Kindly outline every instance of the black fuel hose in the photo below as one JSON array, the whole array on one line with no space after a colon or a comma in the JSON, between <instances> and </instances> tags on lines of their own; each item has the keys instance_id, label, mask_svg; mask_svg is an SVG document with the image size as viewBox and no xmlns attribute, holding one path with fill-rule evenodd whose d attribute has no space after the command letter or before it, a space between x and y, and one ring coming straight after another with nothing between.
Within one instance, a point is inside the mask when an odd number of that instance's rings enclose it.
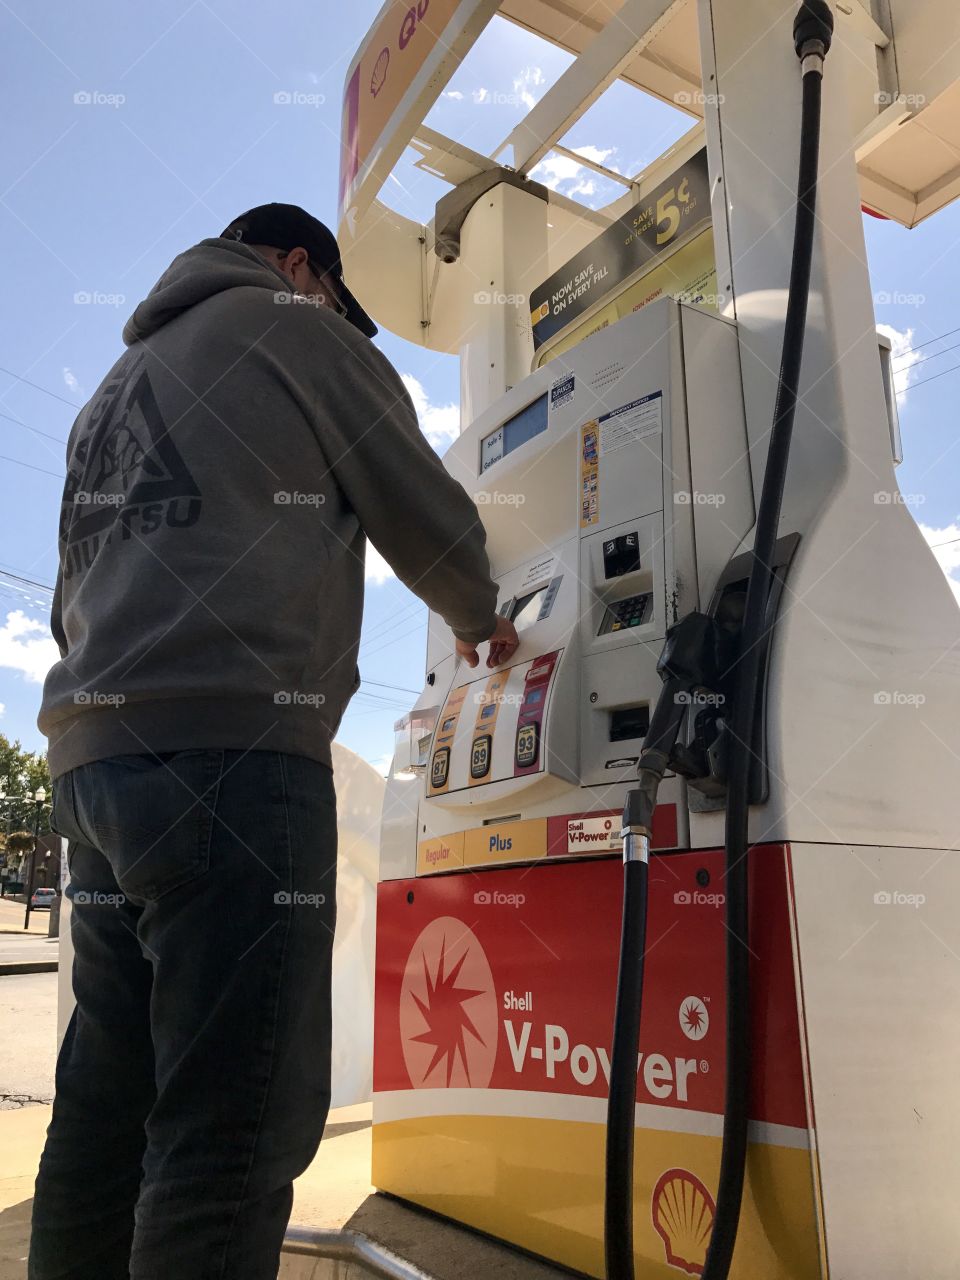
<instances>
[{"instance_id":1,"label":"black fuel hose","mask_svg":"<svg viewBox=\"0 0 960 1280\"><path fill-rule=\"evenodd\" d=\"M606 1272L610 1280L633 1280L633 1174L638 1053L646 933L649 847L656 796L685 713L691 681L672 677L664 683L644 741L644 748L638 768L639 786L628 794L624 816L624 868L624 893L619 966L610 1067L605 1164L605 1226L604 1233Z\"/></svg>"},{"instance_id":2,"label":"black fuel hose","mask_svg":"<svg viewBox=\"0 0 960 1280\"><path fill-rule=\"evenodd\" d=\"M723 1131L715 1219L704 1267L703 1280L726 1280L731 1266L740 1217L748 1142L751 1056L749 958L748 827L751 776L755 750L754 728L762 675L762 658L774 620L768 609L784 488L799 387L815 234L823 60L829 47L834 22L828 4L807 2L801 8L794 22L795 48L802 62L802 102L800 155L793 250L776 401L761 491L736 671L728 771L725 828L726 957L726 1080Z\"/></svg>"},{"instance_id":3,"label":"black fuel hose","mask_svg":"<svg viewBox=\"0 0 960 1280\"><path fill-rule=\"evenodd\" d=\"M793 25L795 49L802 64L802 116L795 230L776 403L762 485L737 664L728 769L725 841L727 949L726 1091L720 1170L714 1222L702 1280L727 1280L740 1220L748 1137L751 1062L749 961L748 826L755 723L766 637L774 622L768 610L781 508L798 393L814 243L823 60L830 46L834 19L826 0L804 0ZM607 1280L634 1280L633 1227L633 1165L637 1062L645 947L649 843L656 792L682 719L666 705L678 699L665 684L654 717L660 737L643 745L654 749L649 770L640 761L640 787L628 794L624 815L624 902L615 1025L611 1062L606 1159L605 1246Z\"/></svg>"}]
</instances>

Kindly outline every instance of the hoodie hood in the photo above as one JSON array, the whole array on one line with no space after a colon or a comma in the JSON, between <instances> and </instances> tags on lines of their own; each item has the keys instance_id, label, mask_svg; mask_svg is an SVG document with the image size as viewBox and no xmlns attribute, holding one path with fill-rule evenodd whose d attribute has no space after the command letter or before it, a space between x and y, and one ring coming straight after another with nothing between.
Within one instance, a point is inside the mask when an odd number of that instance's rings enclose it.
<instances>
[{"instance_id":1,"label":"hoodie hood","mask_svg":"<svg viewBox=\"0 0 960 1280\"><path fill-rule=\"evenodd\" d=\"M211 238L202 241L176 257L147 296L137 307L123 329L123 342L129 346L150 336L166 324L197 304L225 290L238 287L259 287L272 292L292 289L288 280L251 248L239 242L220 238Z\"/></svg>"}]
</instances>

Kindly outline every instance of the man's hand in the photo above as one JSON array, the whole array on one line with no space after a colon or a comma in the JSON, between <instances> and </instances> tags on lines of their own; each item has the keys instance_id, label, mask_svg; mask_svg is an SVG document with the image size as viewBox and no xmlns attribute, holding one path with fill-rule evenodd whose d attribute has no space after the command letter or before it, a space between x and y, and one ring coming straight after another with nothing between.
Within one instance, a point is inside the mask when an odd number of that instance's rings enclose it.
<instances>
[{"instance_id":1,"label":"man's hand","mask_svg":"<svg viewBox=\"0 0 960 1280\"><path fill-rule=\"evenodd\" d=\"M519 637L513 623L504 617L498 615L495 629L489 638L490 647L487 662L488 668L498 666L512 657L519 644ZM476 667L479 661L476 645L467 641L456 639L455 645L457 654L463 658L471 668Z\"/></svg>"}]
</instances>

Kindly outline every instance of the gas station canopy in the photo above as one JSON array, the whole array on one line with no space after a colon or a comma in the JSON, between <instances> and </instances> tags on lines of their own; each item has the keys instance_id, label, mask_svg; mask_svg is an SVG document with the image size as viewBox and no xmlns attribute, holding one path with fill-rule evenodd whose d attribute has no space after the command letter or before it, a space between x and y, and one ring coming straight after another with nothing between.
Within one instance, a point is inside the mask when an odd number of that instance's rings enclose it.
<instances>
[{"instance_id":1,"label":"gas station canopy","mask_svg":"<svg viewBox=\"0 0 960 1280\"><path fill-rule=\"evenodd\" d=\"M704 145L704 120L713 89L702 80L701 7L693 0L433 0L386 0L347 72L344 100L340 197L340 233L346 271L360 297L376 299L376 318L399 335L441 349L457 349L445 335L444 296L455 282L456 266L436 272L434 229L386 208L377 195L407 148L420 154L416 166L453 186L501 166L526 177L550 151L571 157L622 185L625 193L599 211L551 191L549 271L558 267L663 180L663 175ZM960 9L950 0L843 0L836 4L836 51L842 45L851 141L856 155L861 199L865 210L912 228L960 194ZM491 155L480 154L423 124L428 112L489 22L498 15L573 54L574 60ZM642 175L621 175L563 148L563 138L604 91L618 79L675 106L690 117L691 132ZM783 5L784 28L792 21L793 5ZM756 113L770 109L758 88Z\"/></svg>"}]
</instances>

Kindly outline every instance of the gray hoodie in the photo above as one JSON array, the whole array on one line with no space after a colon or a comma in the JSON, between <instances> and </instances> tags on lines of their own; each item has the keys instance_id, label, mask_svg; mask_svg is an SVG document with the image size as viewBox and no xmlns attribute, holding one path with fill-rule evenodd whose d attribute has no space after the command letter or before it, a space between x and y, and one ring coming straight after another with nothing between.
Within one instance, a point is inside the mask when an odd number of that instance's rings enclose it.
<instances>
[{"instance_id":1,"label":"gray hoodie","mask_svg":"<svg viewBox=\"0 0 960 1280\"><path fill-rule=\"evenodd\" d=\"M476 508L424 439L408 394L392 366L367 338L333 311L291 296L286 279L241 243L210 238L177 257L123 330L127 349L77 418L69 438L52 627L62 658L47 675L38 724L48 738L52 775L107 756L209 747L286 751L330 763L330 742L359 680L357 662L367 536L404 582L464 640L480 642L494 631L496 597Z\"/></svg>"}]
</instances>

